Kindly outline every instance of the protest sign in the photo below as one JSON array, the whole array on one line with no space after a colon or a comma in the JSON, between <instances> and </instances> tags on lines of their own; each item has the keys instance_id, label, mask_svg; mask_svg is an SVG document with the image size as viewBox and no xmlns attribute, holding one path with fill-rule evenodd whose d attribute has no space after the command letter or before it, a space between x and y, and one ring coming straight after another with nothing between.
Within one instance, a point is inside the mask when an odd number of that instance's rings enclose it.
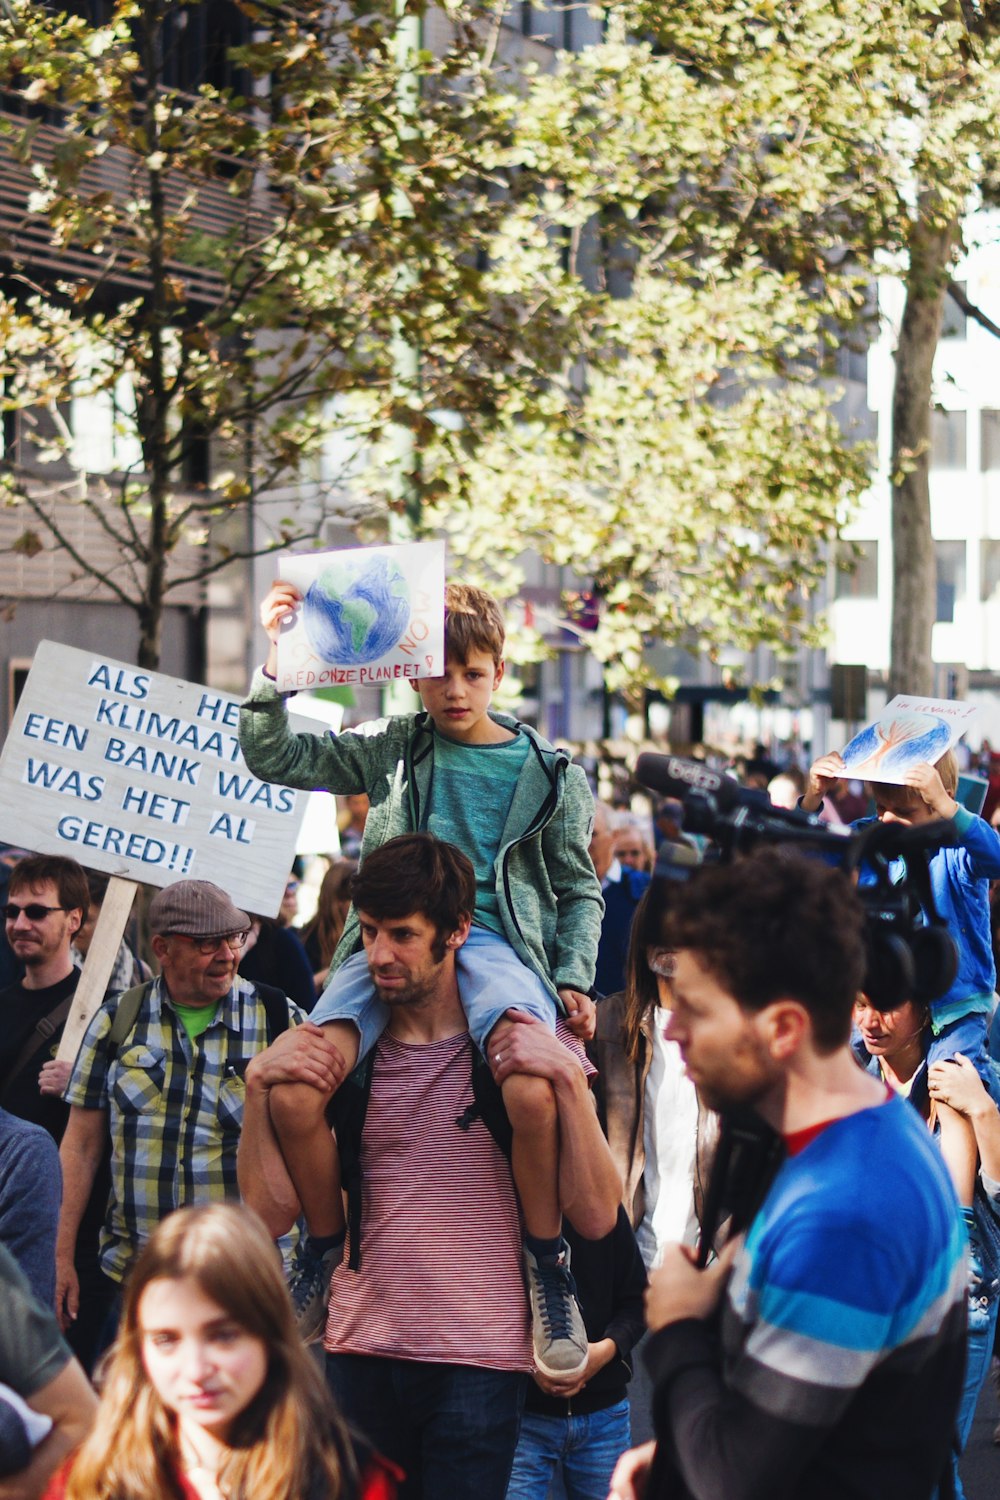
<instances>
[{"instance_id":1,"label":"protest sign","mask_svg":"<svg viewBox=\"0 0 1000 1500\"><path fill-rule=\"evenodd\" d=\"M906 773L915 765L922 762L935 763L949 749L953 747L969 727L977 711L972 703L897 694L886 706L877 721L861 730L842 751L847 776L899 785L905 784Z\"/></svg>"},{"instance_id":2,"label":"protest sign","mask_svg":"<svg viewBox=\"0 0 1000 1500\"><path fill-rule=\"evenodd\" d=\"M56 1054L58 1060L70 1063L74 1061L89 1022L105 997L138 887L137 882L113 876L109 881L94 930Z\"/></svg>"},{"instance_id":3,"label":"protest sign","mask_svg":"<svg viewBox=\"0 0 1000 1500\"><path fill-rule=\"evenodd\" d=\"M278 690L286 692L344 684L385 686L395 681L440 676L444 669L444 593L445 549L442 541L373 548L352 548L323 553L280 555L276 576L298 587L303 603L283 629L278 642Z\"/></svg>"},{"instance_id":4,"label":"protest sign","mask_svg":"<svg viewBox=\"0 0 1000 1500\"><path fill-rule=\"evenodd\" d=\"M303 793L257 780L247 770L237 738L239 700L233 696L48 640L39 645L0 760L0 839L43 853L66 855L107 874L162 886L186 877L210 879L225 889L240 908L266 915L277 914L294 853L305 801ZM323 728L296 722L296 728Z\"/></svg>"}]
</instances>

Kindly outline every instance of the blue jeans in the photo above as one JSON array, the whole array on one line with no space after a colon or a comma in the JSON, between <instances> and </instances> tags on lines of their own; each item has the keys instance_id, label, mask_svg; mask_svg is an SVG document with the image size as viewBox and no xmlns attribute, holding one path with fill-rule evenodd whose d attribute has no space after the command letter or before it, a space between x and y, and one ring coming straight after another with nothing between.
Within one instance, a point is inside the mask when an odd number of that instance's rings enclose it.
<instances>
[{"instance_id":1,"label":"blue jeans","mask_svg":"<svg viewBox=\"0 0 1000 1500\"><path fill-rule=\"evenodd\" d=\"M328 1383L348 1423L358 1429L378 1451L401 1467L406 1475L398 1500L504 1500L516 1444L528 1375L454 1364L437 1364L345 1353L327 1355L326 1371Z\"/></svg>"},{"instance_id":2,"label":"blue jeans","mask_svg":"<svg viewBox=\"0 0 1000 1500\"><path fill-rule=\"evenodd\" d=\"M507 1500L546 1500L554 1477L561 1475L566 1500L606 1500L613 1470L618 1458L630 1445L629 1403L626 1399L593 1414L564 1417L544 1416L529 1412L523 1414L512 1474L507 1489Z\"/></svg>"},{"instance_id":3,"label":"blue jeans","mask_svg":"<svg viewBox=\"0 0 1000 1500\"><path fill-rule=\"evenodd\" d=\"M980 1284L972 1287L969 1294L966 1369L961 1401L957 1421L957 1431L961 1451L964 1451L971 1429L979 1396L989 1370L997 1324L998 1299L995 1291ZM952 1461L956 1500L966 1500L959 1473L959 1460L956 1456ZM973 1252L972 1265L974 1275L978 1267L976 1257Z\"/></svg>"}]
</instances>

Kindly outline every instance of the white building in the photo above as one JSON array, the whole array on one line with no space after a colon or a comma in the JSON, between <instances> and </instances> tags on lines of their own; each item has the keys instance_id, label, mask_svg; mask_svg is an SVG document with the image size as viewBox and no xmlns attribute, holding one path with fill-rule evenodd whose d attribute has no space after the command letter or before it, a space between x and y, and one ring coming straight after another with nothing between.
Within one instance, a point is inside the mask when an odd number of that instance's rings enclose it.
<instances>
[{"instance_id":1,"label":"white building","mask_svg":"<svg viewBox=\"0 0 1000 1500\"><path fill-rule=\"evenodd\" d=\"M936 694L969 698L981 704L973 744L985 737L1000 745L1000 348L1000 342L947 297L943 332L936 358L930 485L937 568L936 615L932 644ZM863 507L846 532L863 554L854 574L836 573L830 610L830 663L864 663L870 671L869 716L874 717L885 698L881 687L889 664L892 572L889 472L894 347L903 304L903 286L897 279L885 278L879 285L880 333L868 357L868 400L879 463ZM1000 215L979 214L967 226L968 249L954 274L972 304L1000 323ZM842 725L833 723L829 731L829 746L836 746Z\"/></svg>"}]
</instances>

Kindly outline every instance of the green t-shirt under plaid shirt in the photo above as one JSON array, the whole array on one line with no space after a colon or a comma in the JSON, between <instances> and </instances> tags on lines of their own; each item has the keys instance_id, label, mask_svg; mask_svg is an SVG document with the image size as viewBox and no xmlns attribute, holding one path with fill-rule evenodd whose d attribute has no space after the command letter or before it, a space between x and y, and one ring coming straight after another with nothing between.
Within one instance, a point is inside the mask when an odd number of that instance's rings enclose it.
<instances>
[{"instance_id":1,"label":"green t-shirt under plaid shirt","mask_svg":"<svg viewBox=\"0 0 1000 1500\"><path fill-rule=\"evenodd\" d=\"M249 1061L269 1044L266 1012L252 984L240 977L220 1003L214 1020L193 1043L165 994L162 978L154 981L140 1009L134 1028L117 1049L108 1041L116 1002L103 1005L89 1024L63 1097L69 1105L107 1111L112 1149L112 1183L107 1216L101 1234L101 1265L108 1277L121 1281L138 1250L168 1212L189 1204L238 1199L236 1160L245 1096L244 1074ZM304 1019L301 1011L289 1001L290 1026Z\"/></svg>"}]
</instances>

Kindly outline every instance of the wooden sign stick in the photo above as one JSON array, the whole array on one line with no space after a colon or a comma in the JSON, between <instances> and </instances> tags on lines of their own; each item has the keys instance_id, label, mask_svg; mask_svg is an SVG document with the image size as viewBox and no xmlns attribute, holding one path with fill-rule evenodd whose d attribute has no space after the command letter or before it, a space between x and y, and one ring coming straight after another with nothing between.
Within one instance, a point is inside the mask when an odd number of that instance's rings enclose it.
<instances>
[{"instance_id":1,"label":"wooden sign stick","mask_svg":"<svg viewBox=\"0 0 1000 1500\"><path fill-rule=\"evenodd\" d=\"M59 1061L74 1062L87 1026L104 999L111 974L138 887L138 882L120 877L111 876L56 1056Z\"/></svg>"}]
</instances>

